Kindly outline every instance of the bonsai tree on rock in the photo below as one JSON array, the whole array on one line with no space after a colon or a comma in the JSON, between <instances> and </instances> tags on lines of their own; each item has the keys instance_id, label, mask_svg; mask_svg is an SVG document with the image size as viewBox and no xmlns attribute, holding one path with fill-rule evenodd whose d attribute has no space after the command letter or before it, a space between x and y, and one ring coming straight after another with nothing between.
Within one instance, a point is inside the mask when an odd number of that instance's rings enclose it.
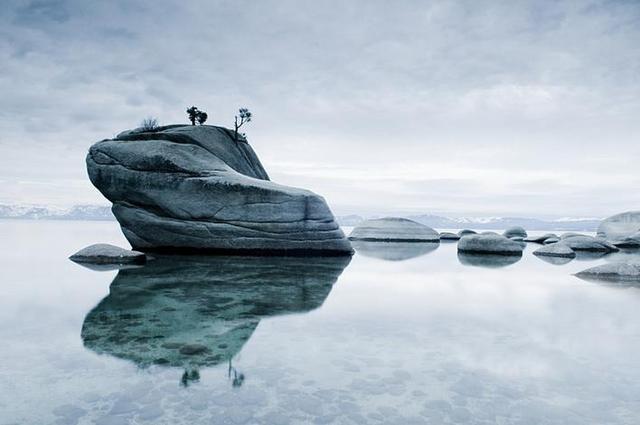
<instances>
[{"instance_id":1,"label":"bonsai tree on rock","mask_svg":"<svg viewBox=\"0 0 640 425\"><path fill-rule=\"evenodd\" d=\"M238 131L243 124L247 122L250 122L252 118L252 113L246 108L240 108L239 111L239 115L235 115L235 129L234 136L236 143L238 140Z\"/></svg>"},{"instance_id":2,"label":"bonsai tree on rock","mask_svg":"<svg viewBox=\"0 0 640 425\"><path fill-rule=\"evenodd\" d=\"M208 115L206 112L202 111L197 111L196 119L199 125L202 125L207 121Z\"/></svg>"},{"instance_id":3,"label":"bonsai tree on rock","mask_svg":"<svg viewBox=\"0 0 640 425\"><path fill-rule=\"evenodd\" d=\"M200 112L197 107L193 106L192 106L188 108L187 107L186 112L191 123L191 125L195 125L197 119Z\"/></svg>"},{"instance_id":4,"label":"bonsai tree on rock","mask_svg":"<svg viewBox=\"0 0 640 425\"><path fill-rule=\"evenodd\" d=\"M140 124L140 128L144 131L154 131L158 129L159 125L158 126L158 121L156 118L152 117L146 117Z\"/></svg>"}]
</instances>

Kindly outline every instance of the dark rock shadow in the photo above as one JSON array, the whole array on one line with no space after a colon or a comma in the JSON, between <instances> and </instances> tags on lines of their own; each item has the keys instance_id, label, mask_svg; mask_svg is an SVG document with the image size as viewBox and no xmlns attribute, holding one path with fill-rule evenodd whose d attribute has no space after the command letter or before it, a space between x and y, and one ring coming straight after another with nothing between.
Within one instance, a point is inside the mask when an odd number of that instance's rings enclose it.
<instances>
[{"instance_id":1,"label":"dark rock shadow","mask_svg":"<svg viewBox=\"0 0 640 425\"><path fill-rule=\"evenodd\" d=\"M472 266L490 268L499 268L511 265L521 260L522 256L520 255L507 255L485 254L475 254L460 252L459 250L458 255L458 259L461 264L468 266Z\"/></svg>"},{"instance_id":2,"label":"dark rock shadow","mask_svg":"<svg viewBox=\"0 0 640 425\"><path fill-rule=\"evenodd\" d=\"M387 261L402 261L421 256L436 250L439 246L439 242L388 242L378 241L380 242L356 240L351 242L353 247L357 253L367 257L375 258Z\"/></svg>"},{"instance_id":3,"label":"dark rock shadow","mask_svg":"<svg viewBox=\"0 0 640 425\"><path fill-rule=\"evenodd\" d=\"M82 328L81 335L85 347L95 352L129 360L141 367L157 364L183 368L191 373L201 367L212 366L229 361L239 352L255 330L262 318L286 314L308 312L321 306L344 269L350 261L350 257L295 258L291 257L162 257L157 258L141 268L121 270L111 284L109 294L86 315Z\"/></svg>"}]
</instances>

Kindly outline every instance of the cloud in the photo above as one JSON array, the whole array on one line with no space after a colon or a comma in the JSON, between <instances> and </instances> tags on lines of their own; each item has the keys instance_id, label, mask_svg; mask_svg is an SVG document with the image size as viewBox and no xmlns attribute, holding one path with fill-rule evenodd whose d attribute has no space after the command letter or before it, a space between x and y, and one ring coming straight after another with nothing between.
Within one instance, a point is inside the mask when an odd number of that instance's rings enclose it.
<instances>
[{"instance_id":1,"label":"cloud","mask_svg":"<svg viewBox=\"0 0 640 425\"><path fill-rule=\"evenodd\" d=\"M86 190L70 184L64 191L66 179L85 179L84 154L91 143L110 136L152 114L165 123L185 121L184 107L195 103L209 112L211 123L231 125L236 107L248 105L256 115L247 134L270 173L288 184L305 185L325 195L336 209L379 209L381 203L392 208L526 214L595 215L608 213L611 208L638 208L640 197L631 190L640 148L640 5L633 1L410 2L360 1L179 1L175 0L90 2L75 0L8 1L0 19L0 179L60 182L59 201L74 202L79 196L100 199L86 181ZM36 202L45 196L31 184L24 192ZM0 182L2 199L11 197Z\"/></svg>"}]
</instances>

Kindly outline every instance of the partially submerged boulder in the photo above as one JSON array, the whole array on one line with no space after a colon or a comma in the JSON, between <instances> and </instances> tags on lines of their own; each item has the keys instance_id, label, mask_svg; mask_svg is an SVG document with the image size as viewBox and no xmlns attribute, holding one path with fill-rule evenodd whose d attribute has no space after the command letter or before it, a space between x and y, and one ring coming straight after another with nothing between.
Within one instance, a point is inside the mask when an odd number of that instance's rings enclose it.
<instances>
[{"instance_id":1,"label":"partially submerged boulder","mask_svg":"<svg viewBox=\"0 0 640 425\"><path fill-rule=\"evenodd\" d=\"M619 249L605 240L600 238L596 238L589 236L581 235L579 236L572 236L560 239L561 241L574 251L610 252L617 252Z\"/></svg>"},{"instance_id":2,"label":"partially submerged boulder","mask_svg":"<svg viewBox=\"0 0 640 425\"><path fill-rule=\"evenodd\" d=\"M112 210L128 240L135 249L146 251L188 252L193 251L298 255L351 255L353 250L323 198L310 191L272 183L254 151L244 138L236 139L232 131L219 126L181 126L168 126L152 132L135 131L121 134L118 139L101 141L91 147L86 161L90 180L113 204Z\"/></svg>"},{"instance_id":3,"label":"partially submerged boulder","mask_svg":"<svg viewBox=\"0 0 640 425\"><path fill-rule=\"evenodd\" d=\"M609 263L587 269L576 274L577 277L587 280L597 280L619 282L636 282L640 283L640 263L614 262L616 263Z\"/></svg>"},{"instance_id":4,"label":"partially submerged boulder","mask_svg":"<svg viewBox=\"0 0 640 425\"><path fill-rule=\"evenodd\" d=\"M549 244L535 250L532 254L539 256L555 257L572 258L576 258L576 253L568 245L563 242L556 242L558 243Z\"/></svg>"},{"instance_id":5,"label":"partially submerged boulder","mask_svg":"<svg viewBox=\"0 0 640 425\"><path fill-rule=\"evenodd\" d=\"M556 237L550 237L546 239L545 239L543 243L545 245L556 243L560 241L560 238Z\"/></svg>"},{"instance_id":6,"label":"partially submerged boulder","mask_svg":"<svg viewBox=\"0 0 640 425\"><path fill-rule=\"evenodd\" d=\"M624 239L640 231L640 211L630 211L614 215L603 220L597 230L597 235L610 240L619 240Z\"/></svg>"},{"instance_id":7,"label":"partially submerged boulder","mask_svg":"<svg viewBox=\"0 0 640 425\"><path fill-rule=\"evenodd\" d=\"M73 262L90 264L105 265L136 264L144 264L146 261L146 255L141 252L125 249L109 244L100 243L91 245L82 249L69 257Z\"/></svg>"},{"instance_id":8,"label":"partially submerged boulder","mask_svg":"<svg viewBox=\"0 0 640 425\"><path fill-rule=\"evenodd\" d=\"M502 268L516 263L521 260L522 254L512 255L477 253L468 253L459 251L457 254L459 261L462 265L487 268Z\"/></svg>"},{"instance_id":9,"label":"partially submerged boulder","mask_svg":"<svg viewBox=\"0 0 640 425\"><path fill-rule=\"evenodd\" d=\"M440 240L449 240L456 241L460 239L460 236L457 234L450 232L441 232L440 235Z\"/></svg>"},{"instance_id":10,"label":"partially submerged boulder","mask_svg":"<svg viewBox=\"0 0 640 425\"><path fill-rule=\"evenodd\" d=\"M558 239L557 235L556 235L552 233L547 233L547 234L536 236L530 236L525 238L524 241L527 242L537 243L541 244L545 243L545 241L551 238L553 238Z\"/></svg>"},{"instance_id":11,"label":"partially submerged boulder","mask_svg":"<svg viewBox=\"0 0 640 425\"><path fill-rule=\"evenodd\" d=\"M358 241L397 242L439 242L440 236L438 232L427 226L408 219L396 217L385 217L387 218L370 219L364 221L354 228L349 236L349 240Z\"/></svg>"},{"instance_id":12,"label":"partially submerged boulder","mask_svg":"<svg viewBox=\"0 0 640 425\"><path fill-rule=\"evenodd\" d=\"M523 227L519 226L515 226L508 228L502 235L508 238L512 238L517 237L526 238L528 235L526 231Z\"/></svg>"},{"instance_id":13,"label":"partially submerged boulder","mask_svg":"<svg viewBox=\"0 0 640 425\"><path fill-rule=\"evenodd\" d=\"M463 229L458 232L458 236L463 237L461 236L476 234L477 232L473 230L469 229Z\"/></svg>"},{"instance_id":14,"label":"partially submerged boulder","mask_svg":"<svg viewBox=\"0 0 640 425\"><path fill-rule=\"evenodd\" d=\"M462 237L458 243L458 251L466 253L483 254L506 255L511 256L515 255L517 256L521 255L524 248L524 244L513 241L501 235L488 233L484 234L467 235Z\"/></svg>"}]
</instances>

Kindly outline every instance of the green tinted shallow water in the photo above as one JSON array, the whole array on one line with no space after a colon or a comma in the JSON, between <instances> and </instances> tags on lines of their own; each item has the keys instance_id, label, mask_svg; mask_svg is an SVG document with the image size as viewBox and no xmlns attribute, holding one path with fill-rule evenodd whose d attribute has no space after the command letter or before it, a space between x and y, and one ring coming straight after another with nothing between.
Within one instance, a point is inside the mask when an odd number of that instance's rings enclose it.
<instances>
[{"instance_id":1,"label":"green tinted shallow water","mask_svg":"<svg viewBox=\"0 0 640 425\"><path fill-rule=\"evenodd\" d=\"M65 257L90 243L109 242L127 246L114 222L0 221L2 240L0 296L0 424L198 424L289 423L386 424L433 423L498 424L636 424L640 415L640 289L588 283L571 276L584 268L634 253L553 265L533 256L531 245L516 263L457 257L455 243L443 243L436 247L396 245L383 251L363 245L350 262L338 259L185 258L161 259L142 268L116 272L95 272L68 261Z\"/></svg>"}]
</instances>

